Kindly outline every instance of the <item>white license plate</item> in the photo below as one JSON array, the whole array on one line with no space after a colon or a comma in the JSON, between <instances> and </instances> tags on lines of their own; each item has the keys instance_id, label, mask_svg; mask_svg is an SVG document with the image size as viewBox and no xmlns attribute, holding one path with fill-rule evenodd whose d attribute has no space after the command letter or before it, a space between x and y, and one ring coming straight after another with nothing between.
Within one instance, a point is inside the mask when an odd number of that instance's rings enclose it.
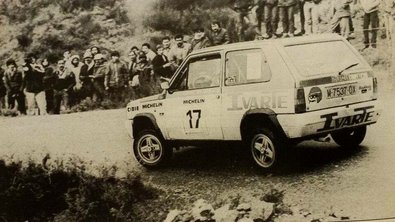
<instances>
[{"instance_id":1,"label":"white license plate","mask_svg":"<svg viewBox=\"0 0 395 222\"><path fill-rule=\"evenodd\" d=\"M356 85L341 85L343 86L339 86L327 88L327 98L330 99L344 97L354 95L357 93L357 89Z\"/></svg>"}]
</instances>

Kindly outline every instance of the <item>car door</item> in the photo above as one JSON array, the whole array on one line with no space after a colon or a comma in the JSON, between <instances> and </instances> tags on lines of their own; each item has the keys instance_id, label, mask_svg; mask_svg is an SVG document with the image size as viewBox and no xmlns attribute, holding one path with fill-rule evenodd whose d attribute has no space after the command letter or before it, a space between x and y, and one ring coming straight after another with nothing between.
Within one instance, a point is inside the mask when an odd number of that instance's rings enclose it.
<instances>
[{"instance_id":1,"label":"car door","mask_svg":"<svg viewBox=\"0 0 395 222\"><path fill-rule=\"evenodd\" d=\"M221 122L224 138L226 140L241 140L241 135L240 128L241 122L245 114L249 111L256 110L269 109L279 113L284 112L289 112L289 105L293 99L293 85L284 84L280 82L288 82L290 81L281 79L280 73L285 72L281 69L278 69L279 65L277 64L281 59L276 51L270 46L261 46L263 47L238 50L233 50L225 53L225 70L224 85L222 89L222 109ZM272 76L272 72L277 74Z\"/></svg>"},{"instance_id":2,"label":"car door","mask_svg":"<svg viewBox=\"0 0 395 222\"><path fill-rule=\"evenodd\" d=\"M220 80L222 73L222 65L220 52L202 56L193 56L188 59L179 70L166 93L166 114L168 138L175 140L223 140L222 130L220 125L221 93Z\"/></svg>"}]
</instances>

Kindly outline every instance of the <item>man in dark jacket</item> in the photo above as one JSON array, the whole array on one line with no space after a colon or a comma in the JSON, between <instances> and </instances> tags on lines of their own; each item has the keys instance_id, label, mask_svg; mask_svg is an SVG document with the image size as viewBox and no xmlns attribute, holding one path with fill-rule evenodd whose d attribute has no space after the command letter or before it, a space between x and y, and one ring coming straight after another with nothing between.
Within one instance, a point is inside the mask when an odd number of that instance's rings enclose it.
<instances>
[{"instance_id":1,"label":"man in dark jacket","mask_svg":"<svg viewBox=\"0 0 395 222\"><path fill-rule=\"evenodd\" d=\"M140 98L140 88L139 84L137 66L138 68L137 53L133 51L132 51L128 54L129 60L128 64L129 88L129 98L133 100Z\"/></svg>"},{"instance_id":2,"label":"man in dark jacket","mask_svg":"<svg viewBox=\"0 0 395 222\"><path fill-rule=\"evenodd\" d=\"M17 106L15 106L15 101L16 101L18 105L17 107L20 114L26 114L25 99L25 97L23 93L23 77L22 73L17 70L17 66L15 61L13 59L9 59L6 63L7 69L4 74L4 81L5 87L7 90L8 109L13 109Z\"/></svg>"},{"instance_id":3,"label":"man in dark jacket","mask_svg":"<svg viewBox=\"0 0 395 222\"><path fill-rule=\"evenodd\" d=\"M160 77L167 78L171 78L172 74L173 74L171 68L171 64L167 56L165 55L164 54L164 50L162 45L158 45L157 48L157 56L153 59L152 63L155 76L155 79L159 79Z\"/></svg>"},{"instance_id":4,"label":"man in dark jacket","mask_svg":"<svg viewBox=\"0 0 395 222\"><path fill-rule=\"evenodd\" d=\"M193 51L199 49L205 48L210 46L210 41L208 37L207 37L203 28L199 28L194 30L194 36L192 41L191 42L191 51Z\"/></svg>"},{"instance_id":5,"label":"man in dark jacket","mask_svg":"<svg viewBox=\"0 0 395 222\"><path fill-rule=\"evenodd\" d=\"M88 97L92 98L93 90L92 75L93 77L94 66L93 55L89 52L85 52L83 59L84 64L81 68L80 75L80 79L82 83L81 91L82 93L82 99L84 99Z\"/></svg>"},{"instance_id":6,"label":"man in dark jacket","mask_svg":"<svg viewBox=\"0 0 395 222\"><path fill-rule=\"evenodd\" d=\"M41 65L36 63L36 59L33 54L29 54L25 59L25 64L23 69L24 71L24 77L25 93L28 105L28 114L32 116L35 112L34 110L36 102L39 109L39 115L47 115L47 107L44 88L43 79L45 71Z\"/></svg>"},{"instance_id":7,"label":"man in dark jacket","mask_svg":"<svg viewBox=\"0 0 395 222\"><path fill-rule=\"evenodd\" d=\"M54 112L54 86L56 83L56 75L53 67L51 67L47 59L44 59L42 63L41 63L43 67L45 70L45 74L43 78L43 80L45 91L47 106L47 111L49 114L53 114Z\"/></svg>"},{"instance_id":8,"label":"man in dark jacket","mask_svg":"<svg viewBox=\"0 0 395 222\"><path fill-rule=\"evenodd\" d=\"M125 63L120 60L120 53L117 51L115 51L111 53L111 60L108 62L107 67L107 71L105 75L105 78L104 83L105 89L108 93L110 100L118 102L120 102L124 100L126 96L126 92L128 85L129 80L127 67Z\"/></svg>"},{"instance_id":9,"label":"man in dark jacket","mask_svg":"<svg viewBox=\"0 0 395 222\"><path fill-rule=\"evenodd\" d=\"M220 23L216 21L213 21L211 25L211 32L209 36L209 37L211 41L212 45L221 45L228 44L230 43L230 39L228 33L226 29L222 28L221 27Z\"/></svg>"},{"instance_id":10,"label":"man in dark jacket","mask_svg":"<svg viewBox=\"0 0 395 222\"><path fill-rule=\"evenodd\" d=\"M56 78L56 82L54 85L54 114L59 114L61 109L62 103L63 102L64 109L66 110L70 109L69 102L70 93L71 93L75 84L75 78L72 72L68 72L65 67L65 65L66 61L62 60L59 60L57 64L58 66L56 72L55 70Z\"/></svg>"},{"instance_id":11,"label":"man in dark jacket","mask_svg":"<svg viewBox=\"0 0 395 222\"><path fill-rule=\"evenodd\" d=\"M139 77L139 81L140 87L139 85L140 92L140 96L143 97L149 96L153 94L154 90L153 89L153 85L152 81L153 71L151 65L148 63L146 55L142 54L140 54L138 59L139 63L138 62L137 72Z\"/></svg>"},{"instance_id":12,"label":"man in dark jacket","mask_svg":"<svg viewBox=\"0 0 395 222\"><path fill-rule=\"evenodd\" d=\"M154 93L159 93L161 90L160 84L161 78L169 79L171 78L173 73L171 67L172 64L164 53L164 50L162 45L157 45L157 56L152 60L152 64L154 73L153 83L154 87Z\"/></svg>"},{"instance_id":13,"label":"man in dark jacket","mask_svg":"<svg viewBox=\"0 0 395 222\"><path fill-rule=\"evenodd\" d=\"M95 64L93 70L93 75L91 76L93 84L93 100L99 102L101 102L107 94L105 90L104 83L104 79L107 72L107 67L105 64L105 59L103 55L99 53L94 56L94 62Z\"/></svg>"},{"instance_id":14,"label":"man in dark jacket","mask_svg":"<svg viewBox=\"0 0 395 222\"><path fill-rule=\"evenodd\" d=\"M4 81L4 72L2 68L0 66L0 115L1 115L3 107L3 104L4 98L6 94L6 89Z\"/></svg>"}]
</instances>

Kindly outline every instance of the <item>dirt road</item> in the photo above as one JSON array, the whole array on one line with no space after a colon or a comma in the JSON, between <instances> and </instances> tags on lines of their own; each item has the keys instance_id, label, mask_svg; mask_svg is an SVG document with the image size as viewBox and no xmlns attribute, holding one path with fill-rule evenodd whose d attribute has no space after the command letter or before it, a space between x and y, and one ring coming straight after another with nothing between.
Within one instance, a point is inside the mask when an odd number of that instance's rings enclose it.
<instances>
[{"instance_id":1,"label":"dirt road","mask_svg":"<svg viewBox=\"0 0 395 222\"><path fill-rule=\"evenodd\" d=\"M224 147L187 149L176 152L170 167L159 171L147 171L138 166L132 156L130 140L124 129L125 110L98 111L57 116L34 117L0 118L0 158L24 159L29 158L40 161L47 152L51 155L51 159L77 157L93 166L114 164L120 168L121 172L133 171L141 174L144 180L162 188L176 190L179 198L192 202L199 198L215 201L237 195L256 195L273 188L285 191L285 202L298 204L316 214L342 211L341 214L361 219L395 217L395 151L394 147L395 121L393 93L385 92L381 99L386 107L379 123L368 128L368 133L361 150L355 153L343 150L333 143L325 144L314 142L305 142L296 147L286 170L282 173L274 175L261 174L254 171L246 158L239 155L237 150Z\"/></svg>"}]
</instances>

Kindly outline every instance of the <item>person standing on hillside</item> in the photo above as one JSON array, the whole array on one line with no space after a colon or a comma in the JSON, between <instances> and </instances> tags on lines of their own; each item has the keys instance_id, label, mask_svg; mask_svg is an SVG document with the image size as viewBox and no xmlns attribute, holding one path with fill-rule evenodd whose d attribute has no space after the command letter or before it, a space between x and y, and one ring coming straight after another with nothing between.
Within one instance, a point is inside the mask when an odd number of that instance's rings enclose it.
<instances>
[{"instance_id":1,"label":"person standing on hillside","mask_svg":"<svg viewBox=\"0 0 395 222\"><path fill-rule=\"evenodd\" d=\"M162 39L163 50L163 54L169 58L172 46L171 45L171 41L170 37L166 36Z\"/></svg>"},{"instance_id":2,"label":"person standing on hillside","mask_svg":"<svg viewBox=\"0 0 395 222\"><path fill-rule=\"evenodd\" d=\"M380 2L382 0L360 0L360 3L364 11L363 31L364 35L364 45L365 45L364 49L368 48L370 45L373 49L377 47L376 42L377 44L377 33L379 26L379 17L378 13ZM370 39L369 36L370 32L372 33ZM371 29L369 31L369 27L370 25Z\"/></svg>"},{"instance_id":3,"label":"person standing on hillside","mask_svg":"<svg viewBox=\"0 0 395 222\"><path fill-rule=\"evenodd\" d=\"M65 66L67 62L63 60L59 60L57 64L57 69L55 72L56 79L53 89L54 87L54 109L53 113L56 114L60 114L60 110L62 110L62 103L65 111L70 109L70 105L69 101L71 92L75 83L75 78L72 72L69 72Z\"/></svg>"},{"instance_id":4,"label":"person standing on hillside","mask_svg":"<svg viewBox=\"0 0 395 222\"><path fill-rule=\"evenodd\" d=\"M101 52L100 48L96 46L92 46L90 49L90 53L91 53L93 57L97 54L100 54Z\"/></svg>"},{"instance_id":5,"label":"person standing on hillside","mask_svg":"<svg viewBox=\"0 0 395 222\"><path fill-rule=\"evenodd\" d=\"M139 82L137 68L138 66L137 55L138 54L133 51L130 51L129 55L128 70L129 86L131 90L130 91L129 98L131 98L133 100L139 98Z\"/></svg>"},{"instance_id":6,"label":"person standing on hillside","mask_svg":"<svg viewBox=\"0 0 395 222\"><path fill-rule=\"evenodd\" d=\"M81 69L84 64L81 61L80 63L80 58L78 55L74 55L70 57L71 62L70 65L67 69L68 73L69 71L75 79L75 84L71 92L70 93L70 98L69 100L71 105L73 105L79 102L82 98L82 92L81 90L82 86L82 82L80 78L81 70Z\"/></svg>"},{"instance_id":7,"label":"person standing on hillside","mask_svg":"<svg viewBox=\"0 0 395 222\"><path fill-rule=\"evenodd\" d=\"M256 10L255 8L256 17L257 29L260 35L262 36L262 23L265 22L265 9L264 11L265 5L267 0L257 0L256 3Z\"/></svg>"},{"instance_id":8,"label":"person standing on hillside","mask_svg":"<svg viewBox=\"0 0 395 222\"><path fill-rule=\"evenodd\" d=\"M153 80L154 92L155 94L160 92L161 86L160 88L161 79L170 79L173 73L172 68L171 69L172 64L169 60L167 56L163 54L163 46L159 44L156 48L157 50L157 56L153 59L152 64L153 71L154 73Z\"/></svg>"},{"instance_id":9,"label":"person standing on hillside","mask_svg":"<svg viewBox=\"0 0 395 222\"><path fill-rule=\"evenodd\" d=\"M53 114L54 112L54 87L56 83L56 74L54 69L50 65L47 59L44 59L41 64L45 70L45 75L44 73L43 81L45 92L46 99L47 105L47 113L49 114Z\"/></svg>"},{"instance_id":10,"label":"person standing on hillside","mask_svg":"<svg viewBox=\"0 0 395 222\"><path fill-rule=\"evenodd\" d=\"M283 31L283 37L293 37L294 35L295 30L294 17L295 12L296 0L279 0L278 3L280 19L282 23Z\"/></svg>"},{"instance_id":11,"label":"person standing on hillside","mask_svg":"<svg viewBox=\"0 0 395 222\"><path fill-rule=\"evenodd\" d=\"M295 32L295 36L300 36L304 35L306 31L305 30L306 21L304 9L305 2L308 0L297 0L297 6L299 11L300 23L300 32L296 33Z\"/></svg>"},{"instance_id":12,"label":"person standing on hillside","mask_svg":"<svg viewBox=\"0 0 395 222\"><path fill-rule=\"evenodd\" d=\"M254 0L233 0L232 3L233 6L232 9L239 14L239 41L246 41L246 33L245 33L247 30L249 25L254 26L256 32L258 33L257 24L254 24L254 23L250 15L251 15L251 11L254 6Z\"/></svg>"},{"instance_id":13,"label":"person standing on hillside","mask_svg":"<svg viewBox=\"0 0 395 222\"><path fill-rule=\"evenodd\" d=\"M25 115L26 113L25 101L25 97L23 93L23 76L22 72L18 71L16 62L12 59L10 59L6 61L7 70L4 73L4 86L6 89L7 98L8 106L9 109L14 109L16 106L15 101L18 103L17 108L20 114Z\"/></svg>"},{"instance_id":14,"label":"person standing on hillside","mask_svg":"<svg viewBox=\"0 0 395 222\"><path fill-rule=\"evenodd\" d=\"M28 114L33 116L36 102L39 109L39 115L47 115L47 109L46 98L44 88L43 79L45 71L43 67L36 63L36 59L33 54L29 54L25 59L25 64L23 68L24 72L24 79L25 93L28 105Z\"/></svg>"},{"instance_id":15,"label":"person standing on hillside","mask_svg":"<svg viewBox=\"0 0 395 222\"><path fill-rule=\"evenodd\" d=\"M104 79L107 72L107 67L105 64L105 59L103 55L99 53L94 56L94 62L95 64L93 70L93 75L91 76L93 85L93 100L97 102L101 102L107 94L104 87Z\"/></svg>"},{"instance_id":16,"label":"person standing on hillside","mask_svg":"<svg viewBox=\"0 0 395 222\"><path fill-rule=\"evenodd\" d=\"M131 82L136 73L136 69L138 65L137 57L137 53L136 53L133 51L132 51L128 54L129 60L129 61L127 65L128 73L128 78Z\"/></svg>"},{"instance_id":17,"label":"person standing on hillside","mask_svg":"<svg viewBox=\"0 0 395 222\"><path fill-rule=\"evenodd\" d=\"M303 8L306 25L306 34L308 35L315 34L319 33L319 9L321 0L304 0L304 8Z\"/></svg>"},{"instance_id":18,"label":"person standing on hillside","mask_svg":"<svg viewBox=\"0 0 395 222\"><path fill-rule=\"evenodd\" d=\"M189 43L185 43L184 40L184 36L179 34L175 36L175 39L176 45L171 48L170 55L168 59L177 67L178 67L191 51L191 46Z\"/></svg>"},{"instance_id":19,"label":"person standing on hillside","mask_svg":"<svg viewBox=\"0 0 395 222\"><path fill-rule=\"evenodd\" d=\"M145 97L153 94L153 90L152 85L153 87L152 81L153 71L151 65L148 63L147 58L145 54L140 54L138 59L137 74L139 77L139 92L141 97Z\"/></svg>"},{"instance_id":20,"label":"person standing on hillside","mask_svg":"<svg viewBox=\"0 0 395 222\"><path fill-rule=\"evenodd\" d=\"M3 103L4 100L5 95L6 97L6 89L4 81L4 71L0 66L0 116L2 113L4 101Z\"/></svg>"},{"instance_id":21,"label":"person standing on hillside","mask_svg":"<svg viewBox=\"0 0 395 222\"><path fill-rule=\"evenodd\" d=\"M395 0L383 0L383 6L385 14L384 19L385 19L384 23L386 28L386 35L388 40L395 39L394 33L395 35L395 30L393 30L395 17ZM392 56L395 58L395 55Z\"/></svg>"},{"instance_id":22,"label":"person standing on hillside","mask_svg":"<svg viewBox=\"0 0 395 222\"><path fill-rule=\"evenodd\" d=\"M93 88L92 78L93 74L94 66L95 64L93 60L93 56L91 52L89 51L88 51L84 53L83 58L83 63L84 63L81 68L80 75L80 80L82 85L81 89L82 93L82 98L84 99L88 97L92 98Z\"/></svg>"},{"instance_id":23,"label":"person standing on hillside","mask_svg":"<svg viewBox=\"0 0 395 222\"><path fill-rule=\"evenodd\" d=\"M156 53L150 49L152 48L151 47L149 43L146 43L142 44L142 46L141 51L145 54L147 58L147 61L150 65L152 61L156 55Z\"/></svg>"},{"instance_id":24,"label":"person standing on hillside","mask_svg":"<svg viewBox=\"0 0 395 222\"><path fill-rule=\"evenodd\" d=\"M350 4L353 3L353 0L333 0L332 3L331 9L332 17L331 23L332 31L335 32L337 26L341 27L340 28L340 34L347 39L349 39L350 31L351 8Z\"/></svg>"},{"instance_id":25,"label":"person standing on hillside","mask_svg":"<svg viewBox=\"0 0 395 222\"><path fill-rule=\"evenodd\" d=\"M230 44L230 39L228 33L228 32L226 29L222 28L221 27L220 23L217 21L213 21L211 24L211 31L209 37L211 41L211 45L215 46L218 45Z\"/></svg>"},{"instance_id":26,"label":"person standing on hillside","mask_svg":"<svg viewBox=\"0 0 395 222\"><path fill-rule=\"evenodd\" d=\"M163 45L158 45L157 48L157 56L152 60L153 69L155 77L157 84L159 81L160 77L170 79L173 73L172 72L171 67L171 63L166 55L164 55Z\"/></svg>"},{"instance_id":27,"label":"person standing on hillside","mask_svg":"<svg viewBox=\"0 0 395 222\"><path fill-rule=\"evenodd\" d=\"M265 40L266 39L274 37L277 37L276 33L278 26L278 20L279 16L278 9L278 0L266 0L264 7L264 13L266 29L266 33L264 36Z\"/></svg>"},{"instance_id":28,"label":"person standing on hillside","mask_svg":"<svg viewBox=\"0 0 395 222\"><path fill-rule=\"evenodd\" d=\"M193 38L191 42L191 51L194 51L200 49L205 48L210 46L210 41L208 37L207 37L203 28L198 28L194 30L194 34Z\"/></svg>"},{"instance_id":29,"label":"person standing on hillside","mask_svg":"<svg viewBox=\"0 0 395 222\"><path fill-rule=\"evenodd\" d=\"M107 92L109 96L110 100L117 102L122 102L126 97L126 92L128 85L129 80L128 75L127 65L120 60L120 53L117 51L113 51L111 54L111 59L107 65L107 71L105 75L104 85Z\"/></svg>"},{"instance_id":30,"label":"person standing on hillside","mask_svg":"<svg viewBox=\"0 0 395 222\"><path fill-rule=\"evenodd\" d=\"M71 58L71 65L68 70L70 72L72 72L75 77L76 86L75 84L74 89L76 91L79 91L82 87L82 82L80 78L81 70L81 69L84 64L80 61L80 57L77 55L73 55Z\"/></svg>"}]
</instances>

